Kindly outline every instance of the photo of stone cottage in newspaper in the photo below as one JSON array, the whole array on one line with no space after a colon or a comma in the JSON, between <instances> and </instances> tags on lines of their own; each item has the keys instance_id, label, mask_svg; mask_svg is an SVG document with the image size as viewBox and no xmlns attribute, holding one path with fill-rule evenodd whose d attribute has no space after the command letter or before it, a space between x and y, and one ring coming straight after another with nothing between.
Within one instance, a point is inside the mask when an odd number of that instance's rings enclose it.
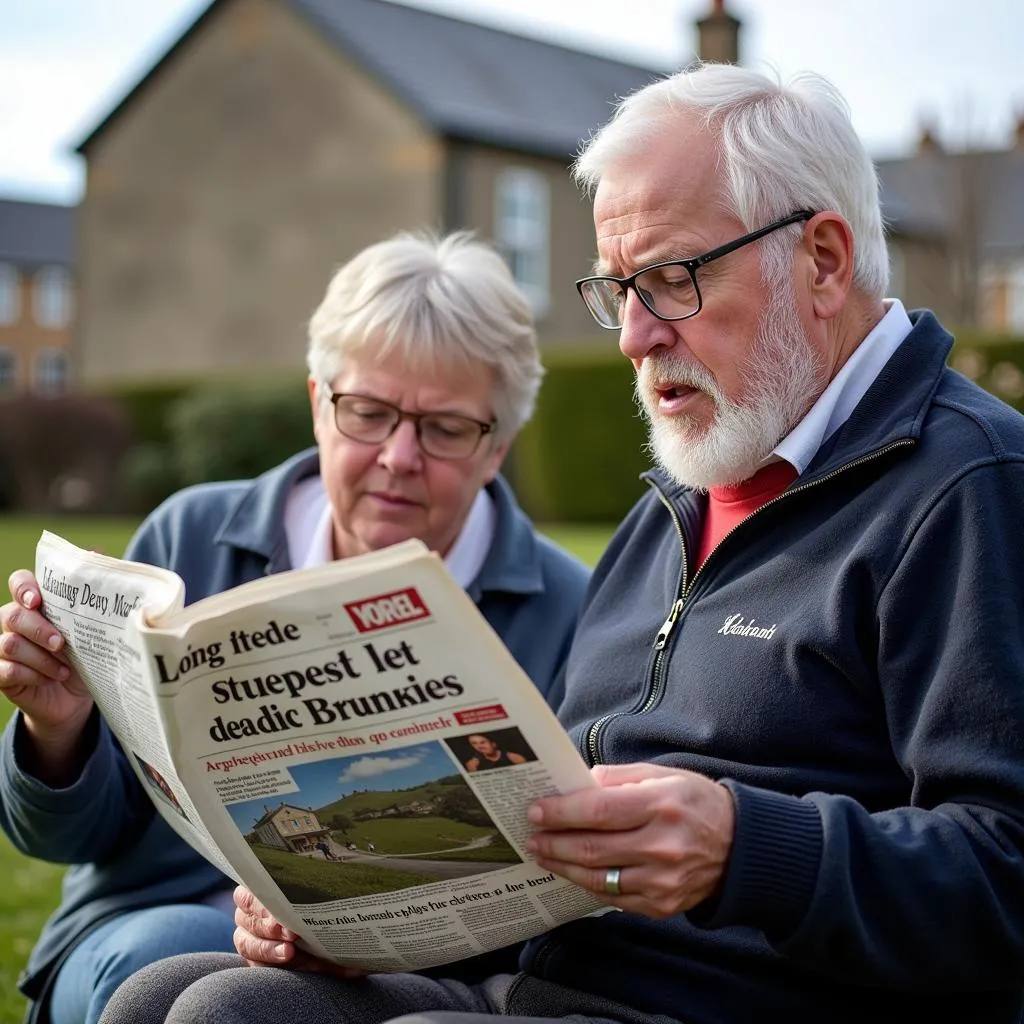
<instances>
[{"instance_id":1,"label":"photo of stone cottage in newspaper","mask_svg":"<svg viewBox=\"0 0 1024 1024\"><path fill-rule=\"evenodd\" d=\"M278 776L278 804L268 804L264 798L226 805L229 814L264 867L293 904L313 904L393 891L448 879L469 877L515 866L522 861L456 767L458 763L445 744L433 741L385 752L333 758L291 766Z\"/></svg>"}]
</instances>

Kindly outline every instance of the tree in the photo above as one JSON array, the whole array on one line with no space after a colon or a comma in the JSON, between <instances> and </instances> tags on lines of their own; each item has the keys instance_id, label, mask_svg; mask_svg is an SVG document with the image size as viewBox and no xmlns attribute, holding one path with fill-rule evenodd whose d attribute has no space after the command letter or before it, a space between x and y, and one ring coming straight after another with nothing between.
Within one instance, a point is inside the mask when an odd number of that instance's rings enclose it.
<instances>
[{"instance_id":1,"label":"tree","mask_svg":"<svg viewBox=\"0 0 1024 1024\"><path fill-rule=\"evenodd\" d=\"M330 819L329 824L332 829L339 832L347 836L348 832L355 826L352 820L348 815L341 813L336 813Z\"/></svg>"}]
</instances>

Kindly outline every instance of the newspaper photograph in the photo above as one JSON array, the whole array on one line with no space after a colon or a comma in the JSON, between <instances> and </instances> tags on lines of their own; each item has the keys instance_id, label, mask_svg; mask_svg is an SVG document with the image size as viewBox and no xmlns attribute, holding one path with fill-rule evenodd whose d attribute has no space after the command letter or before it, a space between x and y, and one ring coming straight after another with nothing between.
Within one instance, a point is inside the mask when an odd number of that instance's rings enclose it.
<instances>
[{"instance_id":1,"label":"newspaper photograph","mask_svg":"<svg viewBox=\"0 0 1024 1024\"><path fill-rule=\"evenodd\" d=\"M175 574L93 554L44 533L37 552L37 575L64 581L64 588L44 589L46 613L67 638L70 656L155 804L173 829L230 876L245 883L281 922L300 934L311 953L372 971L409 970L439 965L528 938L567 920L607 909L592 894L538 868L524 847L531 830L525 811L537 797L593 786L589 770L539 693L441 561L417 541L308 570L277 574L184 607L183 588ZM127 615L114 614L115 595L134 601Z\"/></svg>"}]
</instances>

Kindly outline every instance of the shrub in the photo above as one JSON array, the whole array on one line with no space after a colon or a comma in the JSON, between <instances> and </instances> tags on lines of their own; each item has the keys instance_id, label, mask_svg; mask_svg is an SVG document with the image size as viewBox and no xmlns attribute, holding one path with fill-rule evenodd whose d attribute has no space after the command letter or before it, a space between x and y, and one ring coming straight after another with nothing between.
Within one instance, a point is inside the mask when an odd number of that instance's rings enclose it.
<instances>
[{"instance_id":1,"label":"shrub","mask_svg":"<svg viewBox=\"0 0 1024 1024\"><path fill-rule=\"evenodd\" d=\"M554 522L606 522L619 520L646 489L638 477L651 463L644 451L647 430L633 401L633 367L617 352L590 351L549 353L545 358L547 372L535 414L516 442L511 463L511 475L524 506L536 520Z\"/></svg>"},{"instance_id":2,"label":"shrub","mask_svg":"<svg viewBox=\"0 0 1024 1024\"><path fill-rule=\"evenodd\" d=\"M118 511L122 505L116 469L130 442L130 428L122 411L115 404L95 396L75 394L48 397L27 394L0 403L0 464L3 468L5 504L27 512L77 512L106 513Z\"/></svg>"},{"instance_id":3,"label":"shrub","mask_svg":"<svg viewBox=\"0 0 1024 1024\"><path fill-rule=\"evenodd\" d=\"M196 388L198 381L194 379L121 382L101 389L97 396L107 399L120 407L129 422L134 443L159 445L168 443L169 417L171 407Z\"/></svg>"},{"instance_id":4,"label":"shrub","mask_svg":"<svg viewBox=\"0 0 1024 1024\"><path fill-rule=\"evenodd\" d=\"M959 331L949 364L1019 411L1024 412L1024 337L1000 336L988 336Z\"/></svg>"},{"instance_id":5,"label":"shrub","mask_svg":"<svg viewBox=\"0 0 1024 1024\"><path fill-rule=\"evenodd\" d=\"M182 484L254 477L313 443L311 414L306 389L299 381L289 380L276 383L257 383L227 388L199 388L173 405L169 416L170 446L173 463Z\"/></svg>"}]
</instances>

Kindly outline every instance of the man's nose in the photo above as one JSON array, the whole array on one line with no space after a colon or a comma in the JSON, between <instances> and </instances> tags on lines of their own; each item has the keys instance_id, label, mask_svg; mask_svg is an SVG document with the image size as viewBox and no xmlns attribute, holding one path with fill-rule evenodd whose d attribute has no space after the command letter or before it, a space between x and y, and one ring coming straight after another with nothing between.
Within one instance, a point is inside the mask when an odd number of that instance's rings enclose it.
<instances>
[{"instance_id":1,"label":"man's nose","mask_svg":"<svg viewBox=\"0 0 1024 1024\"><path fill-rule=\"evenodd\" d=\"M634 363L639 363L655 349L661 347L671 347L678 338L673 324L659 319L645 306L633 288L630 288L626 297L619 343L620 351Z\"/></svg>"},{"instance_id":2,"label":"man's nose","mask_svg":"<svg viewBox=\"0 0 1024 1024\"><path fill-rule=\"evenodd\" d=\"M422 469L424 456L418 440L415 422L404 418L389 437L383 442L378 459L379 463L393 473L399 474L417 472Z\"/></svg>"}]
</instances>

